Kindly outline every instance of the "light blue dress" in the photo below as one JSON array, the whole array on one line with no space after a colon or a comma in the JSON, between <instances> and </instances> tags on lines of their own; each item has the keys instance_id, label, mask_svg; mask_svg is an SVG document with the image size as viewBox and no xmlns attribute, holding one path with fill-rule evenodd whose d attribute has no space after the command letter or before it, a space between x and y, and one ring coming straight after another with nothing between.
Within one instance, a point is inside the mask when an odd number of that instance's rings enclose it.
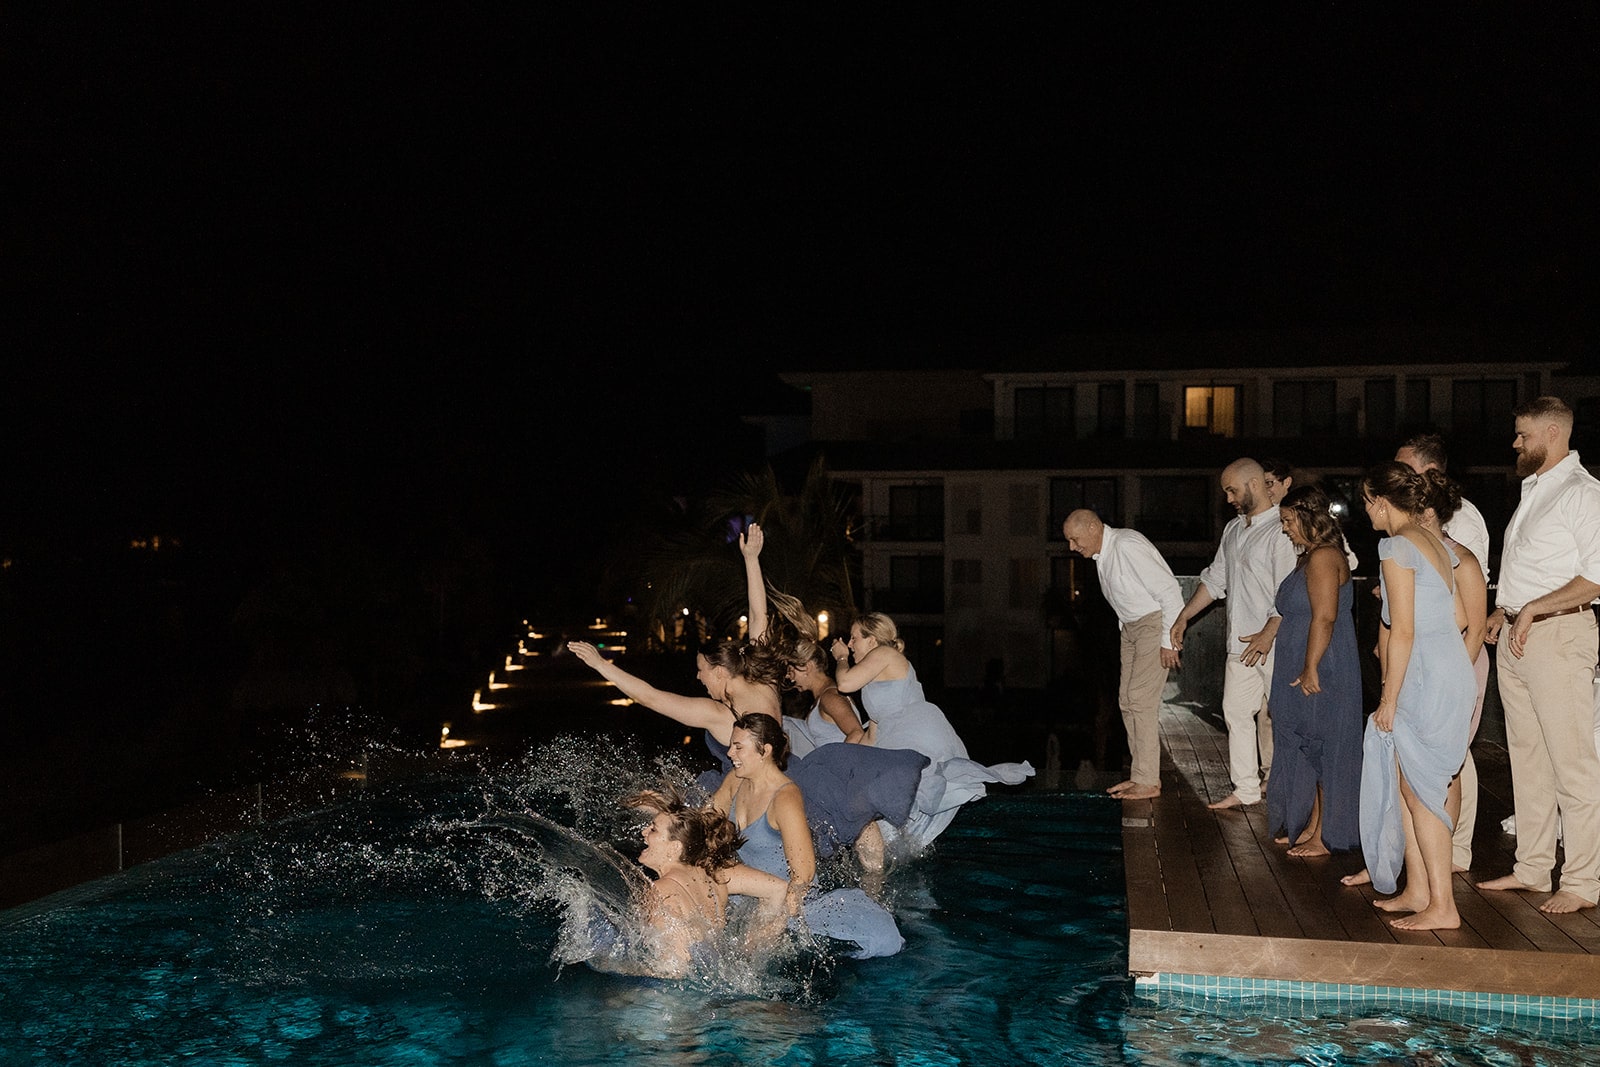
<instances>
[{"instance_id":1,"label":"light blue dress","mask_svg":"<svg viewBox=\"0 0 1600 1067\"><path fill-rule=\"evenodd\" d=\"M807 928L813 933L857 945L848 955L860 959L895 955L904 947L904 940L892 915L859 888L844 888L819 893L814 881L802 903L802 913ZM745 841L738 851L741 861L748 866L787 880L791 874L779 833L762 813L740 832ZM730 802L729 818L737 825L737 802Z\"/></svg>"},{"instance_id":2,"label":"light blue dress","mask_svg":"<svg viewBox=\"0 0 1600 1067\"><path fill-rule=\"evenodd\" d=\"M1380 731L1369 717L1364 741L1360 810L1362 847L1374 888L1386 894L1395 892L1404 862L1404 833L1397 766L1418 799L1450 829L1454 825L1444 809L1447 785L1465 761L1477 688L1475 675L1456 622L1452 577L1448 584L1410 539L1392 536L1379 541L1379 560L1392 560L1414 573L1415 633L1391 733ZM1389 591L1383 582L1383 622L1390 623Z\"/></svg>"},{"instance_id":3,"label":"light blue dress","mask_svg":"<svg viewBox=\"0 0 1600 1067\"><path fill-rule=\"evenodd\" d=\"M968 758L968 750L940 708L927 700L914 668L908 665L908 674L902 679L872 681L862 688L862 700L871 719L877 723L876 747L880 749L907 749L921 753L930 759L923 773L910 818L903 831L921 847L927 846L948 826L961 806L986 795L986 783L1019 784L1036 772L1027 761L986 766Z\"/></svg>"}]
</instances>

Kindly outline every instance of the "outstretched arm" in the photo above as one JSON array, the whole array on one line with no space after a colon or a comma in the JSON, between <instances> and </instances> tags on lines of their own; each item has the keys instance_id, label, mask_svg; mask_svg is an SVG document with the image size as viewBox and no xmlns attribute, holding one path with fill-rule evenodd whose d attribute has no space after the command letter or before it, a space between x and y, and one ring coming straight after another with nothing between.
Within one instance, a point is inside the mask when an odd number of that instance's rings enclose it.
<instances>
[{"instance_id":1,"label":"outstretched arm","mask_svg":"<svg viewBox=\"0 0 1600 1067\"><path fill-rule=\"evenodd\" d=\"M766 590L759 562L759 555L764 545L764 535L759 524L751 523L748 530L740 535L739 542L745 565L747 585L748 638L752 641L760 640L766 633L768 622L768 610Z\"/></svg>"},{"instance_id":2,"label":"outstretched arm","mask_svg":"<svg viewBox=\"0 0 1600 1067\"><path fill-rule=\"evenodd\" d=\"M567 647L583 662L637 703L689 727L709 730L720 743L726 744L731 741L733 714L726 706L708 697L691 697L662 691L624 670L603 656L593 644L572 640Z\"/></svg>"},{"instance_id":3,"label":"outstretched arm","mask_svg":"<svg viewBox=\"0 0 1600 1067\"><path fill-rule=\"evenodd\" d=\"M831 650L837 664L836 685L842 693L856 692L875 679L888 667L891 661L890 650L881 646L874 648L858 663L848 667L849 648L843 640L835 638Z\"/></svg>"}]
</instances>

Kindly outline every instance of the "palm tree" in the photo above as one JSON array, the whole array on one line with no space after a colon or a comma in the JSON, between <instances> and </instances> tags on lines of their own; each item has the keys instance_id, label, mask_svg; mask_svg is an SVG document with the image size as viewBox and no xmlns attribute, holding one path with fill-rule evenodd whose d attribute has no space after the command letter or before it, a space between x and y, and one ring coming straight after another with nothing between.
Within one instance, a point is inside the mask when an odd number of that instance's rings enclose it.
<instances>
[{"instance_id":1,"label":"palm tree","mask_svg":"<svg viewBox=\"0 0 1600 1067\"><path fill-rule=\"evenodd\" d=\"M638 552L638 576L647 591L639 600L643 623L650 632L669 635L686 607L713 634L732 634L747 606L742 558L737 547L738 534L751 521L761 524L766 538L760 563L770 586L800 599L811 613L853 610L855 560L849 539L849 502L818 457L796 493L787 492L770 466L738 477L695 506L680 508L658 527L642 535L643 548Z\"/></svg>"}]
</instances>

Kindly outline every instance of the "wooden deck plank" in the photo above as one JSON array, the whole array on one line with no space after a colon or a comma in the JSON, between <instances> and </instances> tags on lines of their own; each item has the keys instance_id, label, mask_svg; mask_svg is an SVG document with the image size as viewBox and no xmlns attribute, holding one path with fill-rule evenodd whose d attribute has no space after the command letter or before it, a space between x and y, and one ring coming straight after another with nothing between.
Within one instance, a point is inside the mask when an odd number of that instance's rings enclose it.
<instances>
[{"instance_id":1,"label":"wooden deck plank","mask_svg":"<svg viewBox=\"0 0 1600 1067\"><path fill-rule=\"evenodd\" d=\"M1499 827L1509 808L1508 769L1502 746L1475 747L1480 771L1480 803L1472 873L1456 875L1454 890L1463 925L1455 931L1419 932L1393 930L1371 887L1344 887L1338 877L1361 868L1359 854L1295 858L1271 839L1264 806L1214 812L1205 804L1231 792L1224 731L1193 710L1169 705L1163 708L1163 794L1153 800L1124 803L1124 848L1141 853L1128 859L1130 933L1129 966L1135 973L1167 972L1590 998L1600 992L1600 910L1550 917L1536 910L1546 895L1480 891L1475 882L1510 869L1515 841ZM1166 900L1158 906L1150 894L1157 885Z\"/></svg>"}]
</instances>

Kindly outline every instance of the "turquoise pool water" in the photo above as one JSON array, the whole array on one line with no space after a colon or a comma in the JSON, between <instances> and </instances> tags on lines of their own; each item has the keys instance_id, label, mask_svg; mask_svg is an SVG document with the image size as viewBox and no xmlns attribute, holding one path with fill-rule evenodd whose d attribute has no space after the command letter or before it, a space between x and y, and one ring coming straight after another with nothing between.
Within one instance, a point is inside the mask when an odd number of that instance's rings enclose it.
<instances>
[{"instance_id":1,"label":"turquoise pool water","mask_svg":"<svg viewBox=\"0 0 1600 1067\"><path fill-rule=\"evenodd\" d=\"M524 893L517 843L469 827L495 787L464 778L417 784L160 861L0 915L0 1064L588 1065L593 1064L968 1064L1572 1064L1600 1062L1600 1035L1589 1025L1546 1026L1536 1019L1407 1016L1383 1009L1312 1013L1262 1000L1228 1003L1137 996L1127 974L1118 805L1096 795L1016 792L968 806L931 854L893 871L885 891L908 942L901 956L862 962L804 953L751 985L628 978L550 962L560 918L548 895Z\"/></svg>"}]
</instances>

